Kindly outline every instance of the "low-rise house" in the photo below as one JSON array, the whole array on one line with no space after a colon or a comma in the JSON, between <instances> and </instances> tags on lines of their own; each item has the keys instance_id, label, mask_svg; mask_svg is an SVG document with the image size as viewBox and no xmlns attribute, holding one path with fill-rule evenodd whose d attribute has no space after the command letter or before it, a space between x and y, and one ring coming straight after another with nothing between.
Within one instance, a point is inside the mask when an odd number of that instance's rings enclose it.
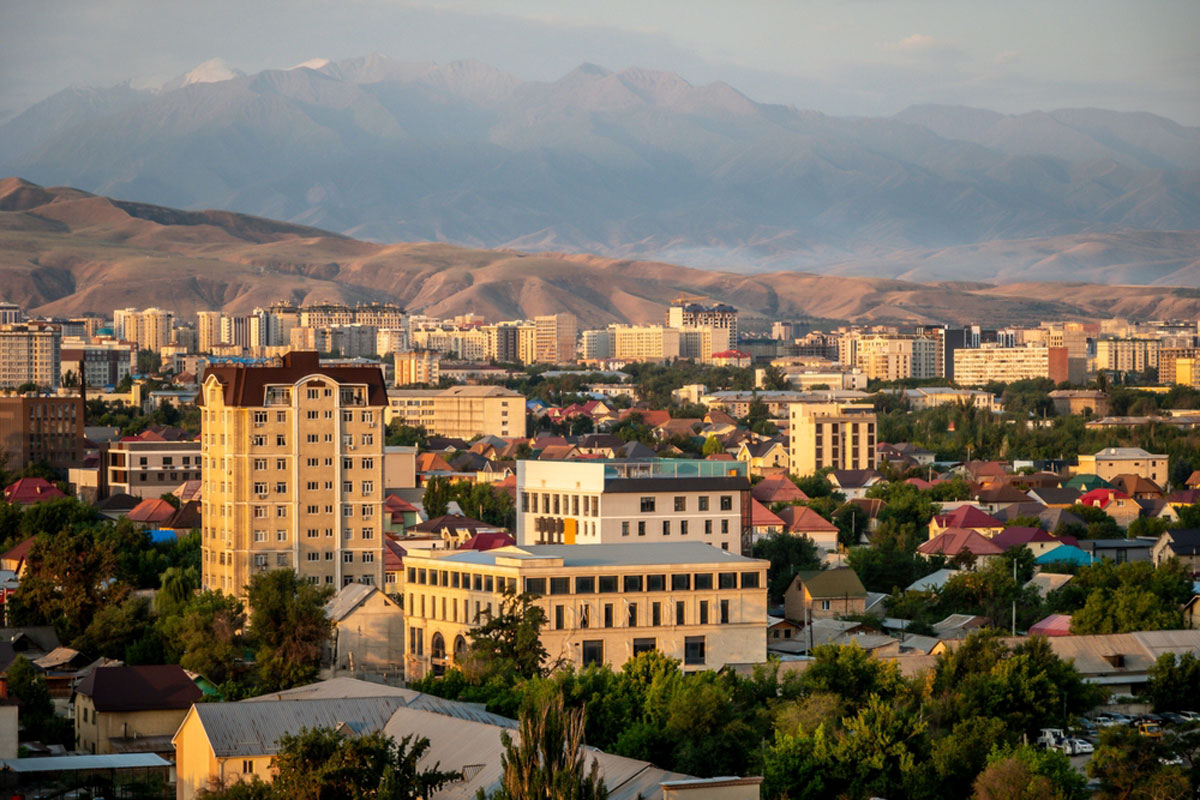
<instances>
[{"instance_id":1,"label":"low-rise house","mask_svg":"<svg viewBox=\"0 0 1200 800\"><path fill-rule=\"evenodd\" d=\"M977 564L982 564L992 557L1000 555L1005 551L973 529L951 528L942 531L936 536L920 545L917 550L924 555L943 555L955 561L972 560Z\"/></svg>"},{"instance_id":2,"label":"low-rise house","mask_svg":"<svg viewBox=\"0 0 1200 800\"><path fill-rule=\"evenodd\" d=\"M807 506L787 506L779 512L778 517L783 521L783 530L792 535L799 536L807 536L820 549L827 553L836 552L838 548L838 528L815 511Z\"/></svg>"},{"instance_id":3,"label":"low-rise house","mask_svg":"<svg viewBox=\"0 0 1200 800\"><path fill-rule=\"evenodd\" d=\"M1194 529L1166 530L1151 548L1151 557L1157 567L1172 557L1178 559L1184 567L1188 569L1194 574L1200 574L1200 530Z\"/></svg>"},{"instance_id":4,"label":"low-rise house","mask_svg":"<svg viewBox=\"0 0 1200 800\"><path fill-rule=\"evenodd\" d=\"M1037 572L1025 585L1026 588L1033 587L1038 593L1040 597L1044 599L1048 593L1059 588L1072 580L1074 576L1068 573Z\"/></svg>"},{"instance_id":5,"label":"low-rise house","mask_svg":"<svg viewBox=\"0 0 1200 800\"><path fill-rule=\"evenodd\" d=\"M915 581L906 588L905 591L927 592L940 591L952 577L961 573L962 570L950 568L943 568Z\"/></svg>"},{"instance_id":6,"label":"low-rise house","mask_svg":"<svg viewBox=\"0 0 1200 800\"><path fill-rule=\"evenodd\" d=\"M1115 488L1136 499L1161 499L1164 495L1162 488L1156 483L1140 475L1132 474L1121 474L1112 478L1111 482Z\"/></svg>"},{"instance_id":7,"label":"low-rise house","mask_svg":"<svg viewBox=\"0 0 1200 800\"><path fill-rule=\"evenodd\" d=\"M92 669L76 688L74 702L76 747L81 751L96 754L143 752L173 755L174 749L170 740L192 705L202 698L201 690L182 668L176 665L142 665L138 666L105 666Z\"/></svg>"},{"instance_id":8,"label":"low-rise house","mask_svg":"<svg viewBox=\"0 0 1200 800\"><path fill-rule=\"evenodd\" d=\"M778 475L765 477L752 487L751 494L754 499L765 505L770 505L776 503L784 503L805 502L809 500L808 496L784 475Z\"/></svg>"},{"instance_id":9,"label":"low-rise house","mask_svg":"<svg viewBox=\"0 0 1200 800\"><path fill-rule=\"evenodd\" d=\"M1097 559L1105 558L1119 564L1132 561L1151 561L1151 553L1156 540L1152 538L1137 537L1129 539L1081 539L1074 544Z\"/></svg>"},{"instance_id":10,"label":"low-rise house","mask_svg":"<svg viewBox=\"0 0 1200 800\"><path fill-rule=\"evenodd\" d=\"M404 617L399 605L376 587L354 582L342 587L325 606L326 614L333 624L333 630L328 657L335 673L345 671L353 673L402 674L404 654Z\"/></svg>"},{"instance_id":11,"label":"low-rise house","mask_svg":"<svg viewBox=\"0 0 1200 800\"><path fill-rule=\"evenodd\" d=\"M148 498L143 500L125 516L129 520L135 522L156 527L161 524L167 522L176 513L176 509L169 501L159 498Z\"/></svg>"},{"instance_id":12,"label":"low-rise house","mask_svg":"<svg viewBox=\"0 0 1200 800\"><path fill-rule=\"evenodd\" d=\"M133 495L121 492L117 492L96 503L96 509L100 515L112 520L119 520L125 516L142 501Z\"/></svg>"},{"instance_id":13,"label":"low-rise house","mask_svg":"<svg viewBox=\"0 0 1200 800\"><path fill-rule=\"evenodd\" d=\"M403 569L403 560L406 553L403 547L390 536L384 535L384 589L389 595L398 593L401 580L401 573Z\"/></svg>"},{"instance_id":14,"label":"low-rise house","mask_svg":"<svg viewBox=\"0 0 1200 800\"><path fill-rule=\"evenodd\" d=\"M1077 488L1066 486L1061 487L1038 487L1030 489L1028 493L1031 499L1050 508L1068 508L1077 503L1081 493Z\"/></svg>"},{"instance_id":15,"label":"low-rise house","mask_svg":"<svg viewBox=\"0 0 1200 800\"><path fill-rule=\"evenodd\" d=\"M990 487L979 490L976 494L976 500L990 515L1014 505L1029 502L1031 498L1025 493L1011 485L1001 484L995 484Z\"/></svg>"},{"instance_id":16,"label":"low-rise house","mask_svg":"<svg viewBox=\"0 0 1200 800\"><path fill-rule=\"evenodd\" d=\"M1050 637L1071 635L1071 616L1064 614L1050 614L1030 627L1028 633L1031 637L1037 635Z\"/></svg>"},{"instance_id":17,"label":"low-rise house","mask_svg":"<svg viewBox=\"0 0 1200 800\"><path fill-rule=\"evenodd\" d=\"M950 529L971 529L987 539L1001 532L1004 528L1004 523L974 505L962 505L948 513L934 516L931 521L929 529L931 539Z\"/></svg>"},{"instance_id":18,"label":"low-rise house","mask_svg":"<svg viewBox=\"0 0 1200 800\"><path fill-rule=\"evenodd\" d=\"M752 497L750 501L750 516L751 540L755 541L771 534L780 532L784 530L785 523L780 517L769 510L761 503Z\"/></svg>"},{"instance_id":19,"label":"low-rise house","mask_svg":"<svg viewBox=\"0 0 1200 800\"><path fill-rule=\"evenodd\" d=\"M1063 544L1061 540L1040 528L1013 526L1006 529L992 538L992 542L1005 551L1014 546L1025 547L1036 557Z\"/></svg>"},{"instance_id":20,"label":"low-rise house","mask_svg":"<svg viewBox=\"0 0 1200 800\"><path fill-rule=\"evenodd\" d=\"M1141 516L1141 507L1134 499L1124 492L1111 488L1097 488L1082 495L1079 499L1079 504L1100 508L1117 522L1121 527L1127 527L1134 520Z\"/></svg>"},{"instance_id":21,"label":"low-rise house","mask_svg":"<svg viewBox=\"0 0 1200 800\"><path fill-rule=\"evenodd\" d=\"M737 459L747 463L751 476L778 474L786 471L788 463L788 450L781 439L769 439L759 442L743 442L740 446L736 455Z\"/></svg>"},{"instance_id":22,"label":"low-rise house","mask_svg":"<svg viewBox=\"0 0 1200 800\"><path fill-rule=\"evenodd\" d=\"M470 538L481 532L503 532L503 528L459 514L446 514L410 527L407 531L410 535L420 535L431 534L441 536L450 548L458 548Z\"/></svg>"},{"instance_id":23,"label":"low-rise house","mask_svg":"<svg viewBox=\"0 0 1200 800\"><path fill-rule=\"evenodd\" d=\"M1027 502L1017 503L1009 506L996 512L993 516L997 519L1007 524L1020 518L1040 518L1041 514L1047 510L1047 507L1037 502Z\"/></svg>"},{"instance_id":24,"label":"low-rise house","mask_svg":"<svg viewBox=\"0 0 1200 800\"><path fill-rule=\"evenodd\" d=\"M1095 560L1093 555L1076 546L1062 544L1057 547L1048 550L1034 560L1036 566L1059 564L1069 564L1073 566L1081 566L1090 565Z\"/></svg>"},{"instance_id":25,"label":"low-rise house","mask_svg":"<svg viewBox=\"0 0 1200 800\"><path fill-rule=\"evenodd\" d=\"M767 646L769 650L776 644L797 639L803 627L787 619L781 617L767 616Z\"/></svg>"},{"instance_id":26,"label":"low-rise house","mask_svg":"<svg viewBox=\"0 0 1200 800\"><path fill-rule=\"evenodd\" d=\"M829 619L839 616L865 613L867 592L854 570L845 567L836 569L799 571L784 594L786 618L795 621L819 619Z\"/></svg>"},{"instance_id":27,"label":"low-rise house","mask_svg":"<svg viewBox=\"0 0 1200 800\"><path fill-rule=\"evenodd\" d=\"M9 503L23 505L31 505L35 503L63 498L67 496L53 484L43 478L37 477L28 477L19 479L4 489L4 500Z\"/></svg>"},{"instance_id":28,"label":"low-rise house","mask_svg":"<svg viewBox=\"0 0 1200 800\"><path fill-rule=\"evenodd\" d=\"M883 477L878 471L871 469L851 469L847 470L831 470L827 476L835 491L841 492L848 499L853 499L865 497L867 490L873 486L883 481Z\"/></svg>"},{"instance_id":29,"label":"low-rise house","mask_svg":"<svg viewBox=\"0 0 1200 800\"><path fill-rule=\"evenodd\" d=\"M1168 454L1152 454L1143 449L1135 447L1109 447L1101 450L1094 454L1079 456L1077 472L1081 474L1091 473L1111 482L1115 476L1125 474L1135 474L1148 479L1160 486L1166 485L1168 477Z\"/></svg>"},{"instance_id":30,"label":"low-rise house","mask_svg":"<svg viewBox=\"0 0 1200 800\"><path fill-rule=\"evenodd\" d=\"M17 578L23 577L27 569L27 558L36 540L35 536L30 536L0 555L0 570L10 572Z\"/></svg>"},{"instance_id":31,"label":"low-rise house","mask_svg":"<svg viewBox=\"0 0 1200 800\"><path fill-rule=\"evenodd\" d=\"M983 616L963 614L952 614L932 626L938 639L943 642L964 639L970 632L989 625L989 620Z\"/></svg>"}]
</instances>

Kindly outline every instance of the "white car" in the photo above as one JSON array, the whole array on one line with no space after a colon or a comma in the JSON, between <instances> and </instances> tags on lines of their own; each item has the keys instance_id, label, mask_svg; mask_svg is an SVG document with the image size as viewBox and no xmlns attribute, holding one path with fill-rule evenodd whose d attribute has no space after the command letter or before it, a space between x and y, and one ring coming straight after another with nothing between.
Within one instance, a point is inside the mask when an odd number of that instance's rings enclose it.
<instances>
[{"instance_id":1,"label":"white car","mask_svg":"<svg viewBox=\"0 0 1200 800\"><path fill-rule=\"evenodd\" d=\"M1191 721L1195 721L1200 720L1200 713L1193 711L1181 711L1177 713L1186 719Z\"/></svg>"},{"instance_id":2,"label":"white car","mask_svg":"<svg viewBox=\"0 0 1200 800\"><path fill-rule=\"evenodd\" d=\"M1064 754L1070 756L1094 753L1094 746L1089 742L1083 739L1077 738L1069 738L1062 745Z\"/></svg>"}]
</instances>

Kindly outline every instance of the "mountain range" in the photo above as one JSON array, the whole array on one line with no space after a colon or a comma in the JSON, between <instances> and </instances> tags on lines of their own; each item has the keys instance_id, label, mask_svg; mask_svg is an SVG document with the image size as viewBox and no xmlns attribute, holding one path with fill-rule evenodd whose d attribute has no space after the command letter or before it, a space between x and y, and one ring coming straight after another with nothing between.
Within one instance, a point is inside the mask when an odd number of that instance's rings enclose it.
<instances>
[{"instance_id":1,"label":"mountain range","mask_svg":"<svg viewBox=\"0 0 1200 800\"><path fill-rule=\"evenodd\" d=\"M374 56L337 62L315 59L291 69L244 75L222 63L209 63L157 90L70 88L0 125L0 172L132 200L191 209L218 208L284 220L374 241L438 241L475 247L599 254L617 259L670 261L740 273L797 269L846 276L879 275L910 279L987 281L1062 280L1200 286L1200 269L1193 231L1200 228L1200 130L1152 115L1081 109L1009 115L962 107L916 106L890 118L841 118L752 100L724 82L695 86L675 74L634 68L615 72L587 63L554 82L523 81L479 62L421 65Z\"/></svg>"},{"instance_id":2,"label":"mountain range","mask_svg":"<svg viewBox=\"0 0 1200 800\"><path fill-rule=\"evenodd\" d=\"M472 311L494 321L564 311L574 312L585 327L603 326L613 322L660 322L666 305L679 294L702 295L740 308L746 329L763 329L769 320L823 319L852 321L1009 324L1036 323L1044 319L1161 318L1200 318L1200 290L1086 284L943 282L935 283L822 275L793 271L749 275L590 255L472 249L440 243L377 244L304 226L222 211L188 211L108 198L69 188L47 188L15 178L0 179L0 295L35 313L54 315L110 314L115 308L165 306L184 316L205 308L240 314L285 298L296 303L386 301L402 303L412 311L443 317ZM1185 246L1200 248L1200 233L1193 233Z\"/></svg>"}]
</instances>

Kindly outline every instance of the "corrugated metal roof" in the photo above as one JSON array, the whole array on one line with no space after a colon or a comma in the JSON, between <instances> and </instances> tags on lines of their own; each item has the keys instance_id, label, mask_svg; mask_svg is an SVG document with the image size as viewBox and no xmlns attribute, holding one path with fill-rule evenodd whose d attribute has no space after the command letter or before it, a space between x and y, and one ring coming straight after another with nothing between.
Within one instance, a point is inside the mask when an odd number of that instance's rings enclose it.
<instances>
[{"instance_id":1,"label":"corrugated metal roof","mask_svg":"<svg viewBox=\"0 0 1200 800\"><path fill-rule=\"evenodd\" d=\"M285 735L298 733L303 728L336 727L346 723L356 730L373 731L383 729L393 712L404 704L401 697L282 700L271 702L253 702L196 704L193 708L201 720L214 754L220 758L269 755L278 752L278 740Z\"/></svg>"},{"instance_id":2,"label":"corrugated metal roof","mask_svg":"<svg viewBox=\"0 0 1200 800\"><path fill-rule=\"evenodd\" d=\"M360 604L369 597L372 592L379 591L373 586L357 582L353 582L342 587L328 602L325 607L326 614L332 621L340 621Z\"/></svg>"},{"instance_id":3,"label":"corrugated metal roof","mask_svg":"<svg viewBox=\"0 0 1200 800\"><path fill-rule=\"evenodd\" d=\"M240 702L247 703L282 700L363 698L386 697L398 697L406 702L420 696L421 693L410 689L371 682L349 677L336 677L330 679L282 691L246 699Z\"/></svg>"},{"instance_id":4,"label":"corrugated metal roof","mask_svg":"<svg viewBox=\"0 0 1200 800\"><path fill-rule=\"evenodd\" d=\"M153 753L131 753L129 754L53 756L45 757L0 760L0 770L26 774L53 772L147 768L165 768L170 766L170 762Z\"/></svg>"},{"instance_id":5,"label":"corrugated metal roof","mask_svg":"<svg viewBox=\"0 0 1200 800\"><path fill-rule=\"evenodd\" d=\"M766 562L747 558L702 542L641 543L634 547L623 544L549 545L514 546L484 551L450 551L445 555L438 554L438 562L493 565L497 558L562 558L565 566L575 567L592 566L625 566L691 564L729 565L736 568L759 565Z\"/></svg>"}]
</instances>

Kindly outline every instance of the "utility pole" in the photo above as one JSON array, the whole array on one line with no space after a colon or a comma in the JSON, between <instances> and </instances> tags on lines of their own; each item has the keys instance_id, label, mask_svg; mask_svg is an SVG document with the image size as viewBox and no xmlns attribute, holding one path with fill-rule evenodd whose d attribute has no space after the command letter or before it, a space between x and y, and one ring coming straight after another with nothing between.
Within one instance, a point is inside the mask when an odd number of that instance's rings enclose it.
<instances>
[{"instance_id":1,"label":"utility pole","mask_svg":"<svg viewBox=\"0 0 1200 800\"><path fill-rule=\"evenodd\" d=\"M1012 636L1016 637L1016 592L1014 595L1012 606ZM1014 584L1017 585L1017 560L1015 556L1013 558L1013 570Z\"/></svg>"}]
</instances>

